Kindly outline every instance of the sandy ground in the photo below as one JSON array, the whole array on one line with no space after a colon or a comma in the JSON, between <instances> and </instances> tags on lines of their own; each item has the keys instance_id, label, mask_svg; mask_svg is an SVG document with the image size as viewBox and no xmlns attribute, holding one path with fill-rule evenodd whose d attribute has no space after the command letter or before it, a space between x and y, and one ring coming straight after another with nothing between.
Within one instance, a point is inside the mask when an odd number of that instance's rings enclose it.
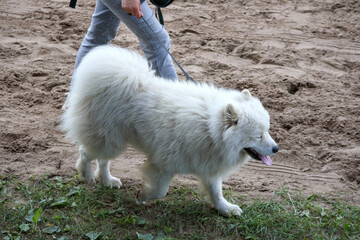
<instances>
[{"instance_id":1,"label":"sandy ground","mask_svg":"<svg viewBox=\"0 0 360 240\"><path fill-rule=\"evenodd\" d=\"M223 87L242 89L247 88L260 98L271 116L271 133L279 144L281 151L273 156L274 164L270 167L254 160L236 172L224 183L235 191L252 196L271 197L272 193L284 186L294 192L332 194L343 192L343 198L352 203L359 204L360 182L360 6L359 1L323 0L294 1L276 0L223 0L213 1L197 0L191 1L177 0L164 10L165 26L172 39L172 51L175 57L196 81L212 82ZM75 176L74 165L77 155L77 149L65 139L57 126L72 72L77 50L89 26L95 2L79 0L76 10L69 8L67 0L1 0L0 8L0 174L6 176L10 174L24 180L32 175ZM125 154L112 163L112 174L121 177L125 184L141 184L138 167L145 159L144 155L130 148ZM112 44L139 50L137 38L122 24L118 35ZM196 184L196 179L192 177L178 177L175 183Z\"/></svg>"}]
</instances>

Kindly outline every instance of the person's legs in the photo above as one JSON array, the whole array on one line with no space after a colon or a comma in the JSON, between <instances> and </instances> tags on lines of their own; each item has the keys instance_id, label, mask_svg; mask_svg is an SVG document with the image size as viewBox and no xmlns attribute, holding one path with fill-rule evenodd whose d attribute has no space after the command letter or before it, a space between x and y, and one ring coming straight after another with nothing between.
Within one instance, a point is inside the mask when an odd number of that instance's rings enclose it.
<instances>
[{"instance_id":1,"label":"person's legs","mask_svg":"<svg viewBox=\"0 0 360 240\"><path fill-rule=\"evenodd\" d=\"M120 22L120 19L111 11L105 6L101 0L97 0L95 10L92 16L92 21L87 33L85 37L82 42L76 57L75 66L75 70L83 57L94 47L102 45L107 44L114 39L117 33Z\"/></svg>"},{"instance_id":2,"label":"person's legs","mask_svg":"<svg viewBox=\"0 0 360 240\"><path fill-rule=\"evenodd\" d=\"M159 39L168 50L170 49L170 37L164 28L157 20L152 10L145 0L141 5L143 14L143 18L139 19L130 15L121 8L121 0L101 0L138 38L141 48L152 67L158 75L165 78L177 80L177 75L171 58L160 42ZM151 29L149 27L146 22L150 25Z\"/></svg>"},{"instance_id":3,"label":"person's legs","mask_svg":"<svg viewBox=\"0 0 360 240\"><path fill-rule=\"evenodd\" d=\"M85 37L82 42L77 55L74 69L76 69L84 56L94 47L107 44L114 39L117 33L120 22L121 19L127 26L138 38L142 49L146 57L158 76L170 79L177 80L177 75L171 58L158 40L159 38L169 51L170 45L170 38L168 34L161 24L157 20L152 10L146 2L145 0L141 6L143 14L143 17L151 27L151 30L143 19L139 19L126 13L121 7L121 0L97 0L96 5L91 24ZM73 79L72 77L70 87L70 93L73 82ZM66 109L67 100L62 109Z\"/></svg>"}]
</instances>

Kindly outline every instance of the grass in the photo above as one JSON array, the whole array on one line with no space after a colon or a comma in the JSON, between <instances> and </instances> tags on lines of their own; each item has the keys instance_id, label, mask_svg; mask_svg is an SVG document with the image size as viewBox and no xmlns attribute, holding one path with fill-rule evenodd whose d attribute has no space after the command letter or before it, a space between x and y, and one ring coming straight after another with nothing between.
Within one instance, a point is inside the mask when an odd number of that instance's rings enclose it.
<instances>
[{"instance_id":1,"label":"grass","mask_svg":"<svg viewBox=\"0 0 360 240\"><path fill-rule=\"evenodd\" d=\"M274 193L273 200L267 201L248 199L234 193L229 189L224 190L226 197L235 203L239 204L245 213L239 218L235 217L225 218L219 215L203 197L189 187L172 187L169 194L165 199L156 201L148 205L136 205L134 199L140 186L134 186L119 190L106 188L99 186L89 186L81 184L75 179L65 179L58 177L49 179L45 176L40 179L32 178L25 182L19 181L12 177L8 178L0 177L0 239L144 239L148 240L173 239L355 239L360 239L360 209L349 205L338 199L316 195L304 197L299 193L293 196L284 188Z\"/></svg>"}]
</instances>

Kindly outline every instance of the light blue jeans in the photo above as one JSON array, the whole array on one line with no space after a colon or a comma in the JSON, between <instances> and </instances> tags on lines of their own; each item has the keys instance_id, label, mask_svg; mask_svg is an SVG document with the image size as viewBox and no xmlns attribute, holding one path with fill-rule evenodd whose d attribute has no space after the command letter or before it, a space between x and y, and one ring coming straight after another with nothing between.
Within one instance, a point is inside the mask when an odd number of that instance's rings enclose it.
<instances>
[{"instance_id":1,"label":"light blue jeans","mask_svg":"<svg viewBox=\"0 0 360 240\"><path fill-rule=\"evenodd\" d=\"M97 0L95 10L92 16L92 21L87 33L81 44L76 58L75 69L79 64L82 58L94 47L110 43L110 41L114 39L118 31L119 25L121 21L137 36L141 47L149 63L159 76L170 79L177 80L177 75L171 58L159 41L160 39L169 51L170 47L170 38L167 32L164 28L158 21L153 12L145 0L141 5L141 8L143 13L143 17L150 26L151 30L143 19L138 19L134 16L130 15L121 8L121 0Z\"/></svg>"}]
</instances>

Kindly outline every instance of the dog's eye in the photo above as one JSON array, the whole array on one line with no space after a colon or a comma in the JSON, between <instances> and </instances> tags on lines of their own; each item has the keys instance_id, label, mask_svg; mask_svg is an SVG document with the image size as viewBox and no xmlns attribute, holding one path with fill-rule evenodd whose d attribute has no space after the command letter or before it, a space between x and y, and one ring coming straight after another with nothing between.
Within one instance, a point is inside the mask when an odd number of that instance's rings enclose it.
<instances>
[{"instance_id":1,"label":"dog's eye","mask_svg":"<svg viewBox=\"0 0 360 240\"><path fill-rule=\"evenodd\" d=\"M260 136L256 137L256 138L261 140L262 138L262 136Z\"/></svg>"}]
</instances>

